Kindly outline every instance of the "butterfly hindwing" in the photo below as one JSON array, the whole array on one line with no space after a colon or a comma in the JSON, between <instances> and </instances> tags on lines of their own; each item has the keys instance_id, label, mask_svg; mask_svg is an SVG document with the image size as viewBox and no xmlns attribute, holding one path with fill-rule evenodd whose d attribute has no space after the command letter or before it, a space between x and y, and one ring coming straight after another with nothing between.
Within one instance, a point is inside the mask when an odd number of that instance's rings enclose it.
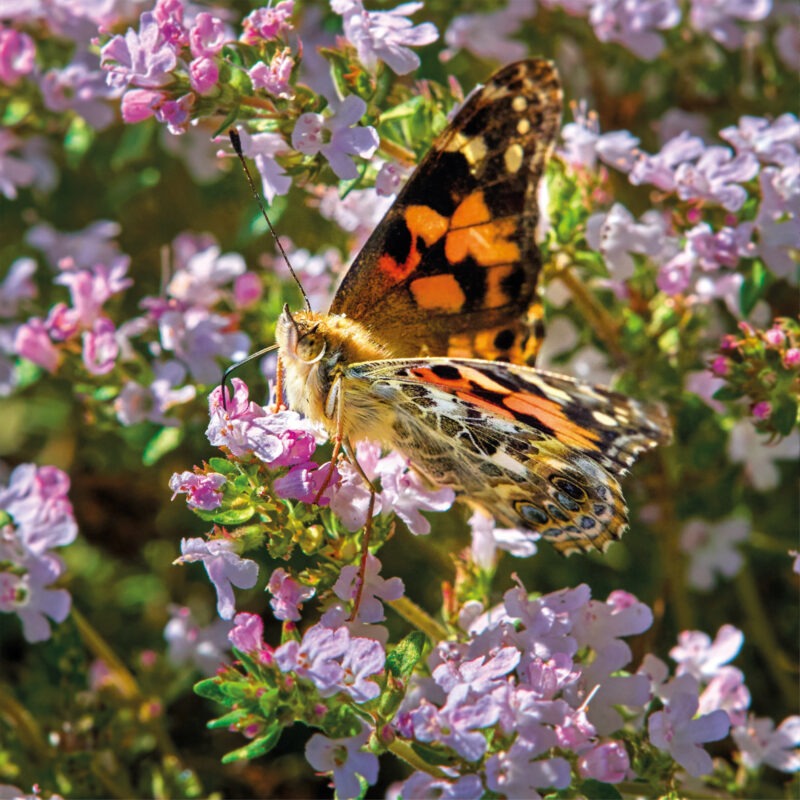
<instances>
[{"instance_id":1,"label":"butterfly hindwing","mask_svg":"<svg viewBox=\"0 0 800 800\"><path fill-rule=\"evenodd\" d=\"M394 356L469 356L532 364L543 333L537 285L542 260L535 242L538 183L560 125L562 94L555 66L544 59L513 63L494 75L485 86L473 93L426 155L345 276L329 311L355 319L376 333Z\"/></svg>"},{"instance_id":2,"label":"butterfly hindwing","mask_svg":"<svg viewBox=\"0 0 800 800\"><path fill-rule=\"evenodd\" d=\"M659 407L650 407L606 389L535 369L479 360L434 358L430 359L397 359L352 365L345 373L345 405L362 406L365 400L392 420L392 444L408 456L414 466L436 484L448 485L488 511L502 524L539 532L563 552L604 548L614 539L619 538L627 527L627 510L618 481L639 454L669 439L669 426Z\"/></svg>"}]
</instances>

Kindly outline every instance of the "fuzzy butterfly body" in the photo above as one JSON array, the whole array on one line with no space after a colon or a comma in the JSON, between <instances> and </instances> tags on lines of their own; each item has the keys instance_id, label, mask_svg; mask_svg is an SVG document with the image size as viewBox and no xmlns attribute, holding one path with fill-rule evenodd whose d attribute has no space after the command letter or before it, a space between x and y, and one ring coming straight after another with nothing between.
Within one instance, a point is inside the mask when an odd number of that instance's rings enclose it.
<instances>
[{"instance_id":1,"label":"fuzzy butterfly body","mask_svg":"<svg viewBox=\"0 0 800 800\"><path fill-rule=\"evenodd\" d=\"M618 481L639 454L669 439L669 425L662 412L609 390L522 365L533 363L543 332L537 286L542 261L535 243L538 183L559 128L562 101L558 75L550 61L528 60L505 67L468 100L427 154L342 281L328 314L283 311L275 330L289 405L321 424L350 451L358 440L371 439L406 454L414 468L434 483L450 486L466 499L484 508L503 524L538 532L563 552L604 548L627 528L627 510Z\"/></svg>"}]
</instances>

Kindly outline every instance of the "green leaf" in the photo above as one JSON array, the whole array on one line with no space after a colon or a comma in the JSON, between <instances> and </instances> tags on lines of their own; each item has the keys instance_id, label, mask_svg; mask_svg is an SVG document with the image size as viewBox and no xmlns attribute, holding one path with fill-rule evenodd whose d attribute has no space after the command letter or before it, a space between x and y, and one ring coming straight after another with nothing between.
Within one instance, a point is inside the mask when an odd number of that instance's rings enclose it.
<instances>
[{"instance_id":1,"label":"green leaf","mask_svg":"<svg viewBox=\"0 0 800 800\"><path fill-rule=\"evenodd\" d=\"M735 388L731 386L723 386L712 395L714 399L722 401L731 401L736 400L742 397L743 393L740 389Z\"/></svg>"},{"instance_id":2,"label":"green leaf","mask_svg":"<svg viewBox=\"0 0 800 800\"><path fill-rule=\"evenodd\" d=\"M745 316L749 315L756 304L764 295L768 273L762 261L756 259L753 263L751 272L743 281L740 291L740 302L742 311Z\"/></svg>"},{"instance_id":3,"label":"green leaf","mask_svg":"<svg viewBox=\"0 0 800 800\"><path fill-rule=\"evenodd\" d=\"M182 428L178 427L163 427L155 434L145 446L142 458L144 466L152 466L160 460L163 456L177 448L184 438L184 432Z\"/></svg>"},{"instance_id":4,"label":"green leaf","mask_svg":"<svg viewBox=\"0 0 800 800\"><path fill-rule=\"evenodd\" d=\"M411 746L415 753L424 761L429 764L436 766L443 766L453 763L453 755L450 751L417 742L413 742Z\"/></svg>"},{"instance_id":5,"label":"green leaf","mask_svg":"<svg viewBox=\"0 0 800 800\"><path fill-rule=\"evenodd\" d=\"M403 680L409 677L422 656L426 638L424 634L419 631L413 631L408 635L388 654L386 661L386 668L394 678Z\"/></svg>"},{"instance_id":6,"label":"green leaf","mask_svg":"<svg viewBox=\"0 0 800 800\"><path fill-rule=\"evenodd\" d=\"M195 513L203 520L226 526L240 525L251 519L255 512L254 506L248 505L241 507L226 509L222 511L206 511L198 509L194 509Z\"/></svg>"},{"instance_id":7,"label":"green leaf","mask_svg":"<svg viewBox=\"0 0 800 800\"><path fill-rule=\"evenodd\" d=\"M198 682L194 685L193 689L196 694L207 699L220 703L225 704L227 697L221 690L218 678L209 678Z\"/></svg>"},{"instance_id":8,"label":"green leaf","mask_svg":"<svg viewBox=\"0 0 800 800\"><path fill-rule=\"evenodd\" d=\"M587 779L581 785L581 791L583 795L594 800L622 800L622 796L617 789L613 785L605 783L592 779Z\"/></svg>"},{"instance_id":9,"label":"green leaf","mask_svg":"<svg viewBox=\"0 0 800 800\"><path fill-rule=\"evenodd\" d=\"M227 133L228 128L230 128L236 120L239 114L239 106L237 105L228 114L211 137L213 139Z\"/></svg>"},{"instance_id":10,"label":"green leaf","mask_svg":"<svg viewBox=\"0 0 800 800\"><path fill-rule=\"evenodd\" d=\"M208 460L209 465L213 471L223 475L238 474L239 470L236 464L224 458L218 457L213 457Z\"/></svg>"},{"instance_id":11,"label":"green leaf","mask_svg":"<svg viewBox=\"0 0 800 800\"><path fill-rule=\"evenodd\" d=\"M791 432L797 421L798 407L797 401L793 398L788 396L783 396L778 399L773 406L773 410L769 420L770 423L777 433L783 436L788 436Z\"/></svg>"},{"instance_id":12,"label":"green leaf","mask_svg":"<svg viewBox=\"0 0 800 800\"><path fill-rule=\"evenodd\" d=\"M265 734L253 740L245 746L224 755L221 761L225 764L257 758L267 753L274 748L280 738L282 731L282 727L276 724Z\"/></svg>"},{"instance_id":13,"label":"green leaf","mask_svg":"<svg viewBox=\"0 0 800 800\"><path fill-rule=\"evenodd\" d=\"M249 713L243 709L236 709L218 718L207 722L207 728L212 729L218 729L222 728L226 729L240 721L244 717Z\"/></svg>"}]
</instances>

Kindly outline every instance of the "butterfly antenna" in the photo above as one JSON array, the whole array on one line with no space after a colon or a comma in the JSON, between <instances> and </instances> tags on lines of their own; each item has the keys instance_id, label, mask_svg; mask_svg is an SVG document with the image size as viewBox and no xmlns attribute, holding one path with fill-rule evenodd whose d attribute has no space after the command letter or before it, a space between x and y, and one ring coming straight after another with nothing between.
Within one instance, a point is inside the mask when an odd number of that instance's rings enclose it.
<instances>
[{"instance_id":1,"label":"butterfly antenna","mask_svg":"<svg viewBox=\"0 0 800 800\"><path fill-rule=\"evenodd\" d=\"M220 385L223 409L227 411L226 395L225 394L226 384L231 374L249 362L258 358L278 348L279 344L275 343L249 355L240 361L227 368L223 374ZM233 396L233 390L230 395Z\"/></svg>"},{"instance_id":2,"label":"butterfly antenna","mask_svg":"<svg viewBox=\"0 0 800 800\"><path fill-rule=\"evenodd\" d=\"M282 244L267 214L264 203L250 172L242 150L240 137L237 130L231 127L229 134L232 145L241 163L251 190L255 199L282 256L303 297L307 311L312 312L310 301L298 277L293 268Z\"/></svg>"}]
</instances>

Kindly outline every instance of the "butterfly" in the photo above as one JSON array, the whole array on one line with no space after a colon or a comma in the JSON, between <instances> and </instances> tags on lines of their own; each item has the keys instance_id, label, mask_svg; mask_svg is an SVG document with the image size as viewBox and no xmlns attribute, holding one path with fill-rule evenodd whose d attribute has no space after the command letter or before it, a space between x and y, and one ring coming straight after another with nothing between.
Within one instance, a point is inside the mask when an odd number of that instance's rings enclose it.
<instances>
[{"instance_id":1,"label":"butterfly","mask_svg":"<svg viewBox=\"0 0 800 800\"><path fill-rule=\"evenodd\" d=\"M288 405L319 424L352 456L356 441L371 440L404 453L415 470L434 484L448 486L507 526L537 532L562 552L603 550L627 528L627 510L619 482L639 454L669 440L669 424L664 412L604 388L531 367L544 334L537 283L542 264L535 238L538 185L561 124L562 92L556 67L547 60L531 59L505 66L470 96L427 153L342 280L327 314L285 307L275 327L279 358Z\"/></svg>"}]
</instances>

